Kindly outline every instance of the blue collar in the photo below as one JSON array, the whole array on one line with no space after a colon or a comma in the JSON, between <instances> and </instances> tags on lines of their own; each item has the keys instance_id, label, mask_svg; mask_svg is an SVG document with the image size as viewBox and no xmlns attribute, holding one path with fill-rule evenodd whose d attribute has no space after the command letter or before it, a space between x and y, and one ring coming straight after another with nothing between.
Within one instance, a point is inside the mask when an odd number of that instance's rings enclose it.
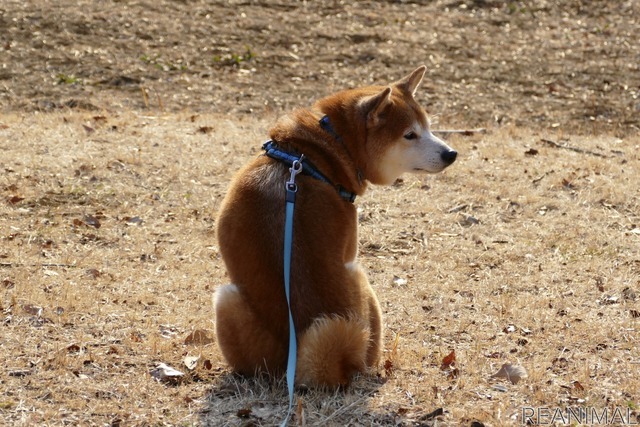
<instances>
[{"instance_id":1,"label":"blue collar","mask_svg":"<svg viewBox=\"0 0 640 427\"><path fill-rule=\"evenodd\" d=\"M319 123L322 129L326 132L333 136L337 141L343 144L344 144L343 140L342 139L336 132L333 128L330 122L329 117L325 115L320 119Z\"/></svg>"},{"instance_id":2,"label":"blue collar","mask_svg":"<svg viewBox=\"0 0 640 427\"><path fill-rule=\"evenodd\" d=\"M305 158L301 162L304 173L320 181L327 183L336 189L341 198L351 203L355 202L356 194L348 191L341 186L335 185L317 169ZM282 162L290 166L295 161L300 161L300 156L283 151L274 141L270 140L263 144L262 148L265 150L265 154L269 157Z\"/></svg>"}]
</instances>

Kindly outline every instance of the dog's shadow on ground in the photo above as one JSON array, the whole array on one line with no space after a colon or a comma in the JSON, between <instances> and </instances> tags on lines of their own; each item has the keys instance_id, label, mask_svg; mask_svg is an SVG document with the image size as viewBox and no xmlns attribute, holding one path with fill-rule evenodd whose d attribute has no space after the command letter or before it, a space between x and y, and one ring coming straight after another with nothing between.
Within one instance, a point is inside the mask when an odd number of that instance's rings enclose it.
<instances>
[{"instance_id":1,"label":"dog's shadow on ground","mask_svg":"<svg viewBox=\"0 0 640 427\"><path fill-rule=\"evenodd\" d=\"M250 378L226 372L216 378L205 400L201 413L201 424L205 426L277 426L285 419L289 401L285 378L275 379L266 377ZM392 412L388 413L372 412L369 402L378 393L381 386L385 383L385 379L375 374L357 375L348 388L331 391L297 387L290 425L321 425L326 426L341 425L397 425L397 414Z\"/></svg>"}]
</instances>

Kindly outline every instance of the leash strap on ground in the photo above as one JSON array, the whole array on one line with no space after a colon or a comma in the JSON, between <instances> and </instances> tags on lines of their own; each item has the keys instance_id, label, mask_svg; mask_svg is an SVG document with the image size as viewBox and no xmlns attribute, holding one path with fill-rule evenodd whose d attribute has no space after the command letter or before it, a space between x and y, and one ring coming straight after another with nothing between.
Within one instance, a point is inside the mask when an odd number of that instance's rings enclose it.
<instances>
[{"instance_id":1,"label":"leash strap on ground","mask_svg":"<svg viewBox=\"0 0 640 427\"><path fill-rule=\"evenodd\" d=\"M289 344L287 370L286 377L289 396L289 405L286 417L280 427L285 427L290 418L293 405L295 374L297 362L297 345L295 327L293 320L291 309L290 284L290 278L292 251L293 224L295 201L297 186L295 183L295 176L302 171L302 163L303 155L298 159L294 160L290 169L291 175L290 179L285 183L286 197L286 201L284 241L284 276L285 292L287 301L289 321Z\"/></svg>"}]
</instances>

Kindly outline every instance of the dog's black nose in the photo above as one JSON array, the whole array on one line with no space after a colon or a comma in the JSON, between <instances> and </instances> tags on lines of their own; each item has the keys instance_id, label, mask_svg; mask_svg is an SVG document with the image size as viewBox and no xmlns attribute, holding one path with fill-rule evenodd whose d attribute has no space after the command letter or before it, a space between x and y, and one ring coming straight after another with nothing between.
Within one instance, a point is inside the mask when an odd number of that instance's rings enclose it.
<instances>
[{"instance_id":1,"label":"dog's black nose","mask_svg":"<svg viewBox=\"0 0 640 427\"><path fill-rule=\"evenodd\" d=\"M452 164L456 159L458 153L454 150L450 150L441 153L441 159L448 165Z\"/></svg>"}]
</instances>

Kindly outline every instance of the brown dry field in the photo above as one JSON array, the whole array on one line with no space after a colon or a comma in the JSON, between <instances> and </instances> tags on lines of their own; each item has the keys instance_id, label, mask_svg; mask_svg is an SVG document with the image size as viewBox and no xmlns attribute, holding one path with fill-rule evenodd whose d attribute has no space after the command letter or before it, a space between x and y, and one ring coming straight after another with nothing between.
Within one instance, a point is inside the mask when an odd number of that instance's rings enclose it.
<instances>
[{"instance_id":1,"label":"brown dry field","mask_svg":"<svg viewBox=\"0 0 640 427\"><path fill-rule=\"evenodd\" d=\"M575 0L510 2L479 0L357 2L231 1L3 1L0 10L0 425L214 426L276 425L285 417L287 398L284 383L242 379L230 373L215 343L211 293L227 279L215 242L215 216L232 174L258 152L269 127L279 115L339 89L394 80L424 63L430 68L418 98L435 118L434 129L487 129L486 133L452 134L447 141L461 153L456 163L439 176L408 175L391 187L372 187L358 200L360 257L382 304L386 327L384 364L340 392L300 391L293 425L353 426L522 425L523 408L594 408L622 415L612 423L640 422L640 84L640 3ZM492 376L507 362L524 367L529 375L516 383ZM150 373L161 362L185 373L174 382L158 382ZM442 362L454 350L455 364ZM552 424L543 413L537 422Z\"/></svg>"}]
</instances>

